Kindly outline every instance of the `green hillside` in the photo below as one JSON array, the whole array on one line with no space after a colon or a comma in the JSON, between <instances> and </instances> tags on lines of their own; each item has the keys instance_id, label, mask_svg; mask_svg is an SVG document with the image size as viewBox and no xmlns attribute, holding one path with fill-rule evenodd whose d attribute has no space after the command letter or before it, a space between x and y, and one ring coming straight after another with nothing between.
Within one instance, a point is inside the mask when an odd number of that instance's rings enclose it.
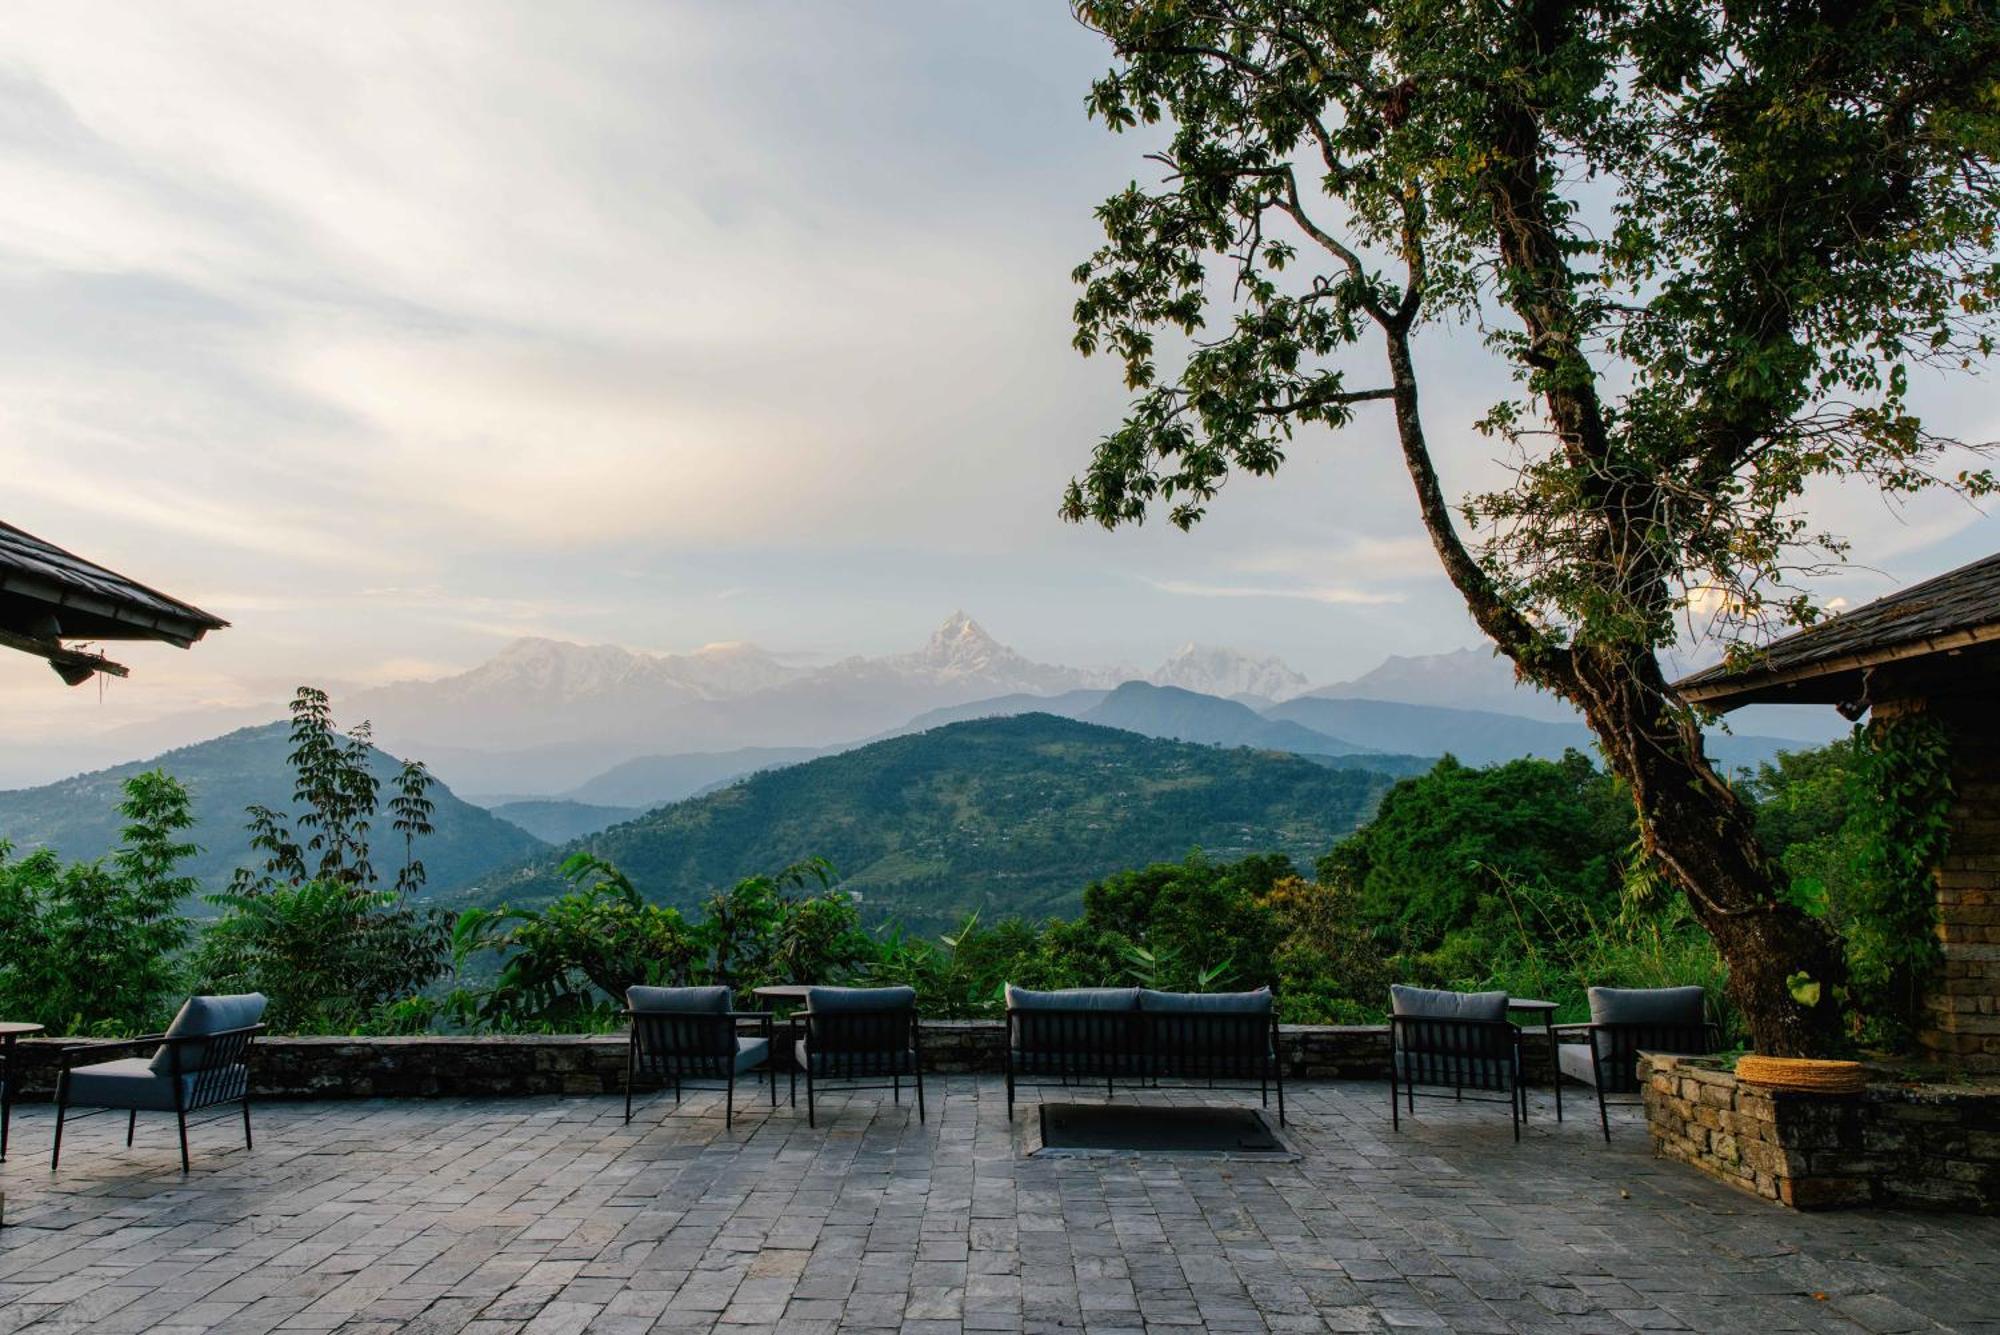
<instances>
[{"instance_id":1,"label":"green hillside","mask_svg":"<svg viewBox=\"0 0 2000 1335\"><path fill-rule=\"evenodd\" d=\"M188 836L203 849L185 867L211 889L222 889L237 866L254 864L244 828L246 806L257 803L286 810L293 781L285 760L290 748L287 722L273 722L167 752L148 761L128 763L36 788L0 792L0 837L22 851L48 847L71 859L93 859L109 853L118 845L120 785L129 774L160 767L188 787L197 824ZM417 842L433 886L455 885L498 867L514 864L548 845L522 829L460 799L441 784L433 789L435 832ZM371 751L371 768L386 786L397 770L397 760L380 750ZM378 847L386 850L392 840L386 813L376 822Z\"/></svg>"},{"instance_id":2,"label":"green hillside","mask_svg":"<svg viewBox=\"0 0 2000 1335\"><path fill-rule=\"evenodd\" d=\"M723 790L655 810L576 844L618 863L650 897L685 908L718 886L816 854L832 860L871 922L895 917L915 931L938 931L975 907L987 915L1073 912L1086 882L1113 870L1183 856L1196 845L1218 859L1279 850L1306 865L1371 814L1389 779L1371 771L1333 768L1294 755L1170 742L1040 714L955 723L748 778ZM560 889L553 872L562 855L552 854L462 887L445 898L468 903L537 902Z\"/></svg>"}]
</instances>

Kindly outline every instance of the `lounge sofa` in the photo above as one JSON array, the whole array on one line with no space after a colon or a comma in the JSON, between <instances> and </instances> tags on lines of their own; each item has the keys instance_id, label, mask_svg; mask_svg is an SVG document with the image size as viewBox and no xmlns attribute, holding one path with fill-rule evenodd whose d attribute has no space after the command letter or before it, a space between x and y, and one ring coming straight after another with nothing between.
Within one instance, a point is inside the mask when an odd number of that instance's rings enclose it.
<instances>
[{"instance_id":1,"label":"lounge sofa","mask_svg":"<svg viewBox=\"0 0 2000 1335\"><path fill-rule=\"evenodd\" d=\"M1109 1095L1120 1080L1143 1086L1165 1079L1256 1082L1266 1106L1275 1087L1281 1126L1286 1120L1273 997L1268 988L1242 993L1176 993L1134 988L1099 988L1034 991L1010 985L1006 987L1008 1116L1012 1119L1017 1083L1078 1084L1103 1080Z\"/></svg>"}]
</instances>

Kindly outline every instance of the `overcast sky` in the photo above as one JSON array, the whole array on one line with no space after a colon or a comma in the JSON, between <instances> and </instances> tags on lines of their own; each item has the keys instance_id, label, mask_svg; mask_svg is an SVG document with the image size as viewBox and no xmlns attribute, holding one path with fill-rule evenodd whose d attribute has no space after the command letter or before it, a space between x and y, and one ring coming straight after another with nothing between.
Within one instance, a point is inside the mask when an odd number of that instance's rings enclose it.
<instances>
[{"instance_id":1,"label":"overcast sky","mask_svg":"<svg viewBox=\"0 0 2000 1335\"><path fill-rule=\"evenodd\" d=\"M1354 675L1389 653L1437 652L1477 641L1422 541L1383 415L1298 442L1279 482L1236 482L1193 537L1157 525L1110 535L1057 522L1058 493L1123 403L1114 368L1069 349L1070 270L1094 245L1093 205L1143 169L1137 146L1085 120L1081 98L1108 55L1056 0L365 5L10 6L0 42L0 517L208 608L235 624L189 652L130 647L131 681L68 691L31 659L0 656L0 737L86 732L197 704L277 699L297 680L371 682L460 670L524 633L671 650L738 638L806 656L911 648L958 606L1021 651L1050 662L1151 664L1188 638L1278 654L1318 681ZM1949 499L1897 513L1861 494L1819 498L1869 566L1826 590L1860 600L1995 549L1996 523ZM1497 389L1475 342L1433 334L1423 345L1432 429L1457 492L1491 476L1486 447L1466 428ZM1932 394L1936 426L1981 438L2000 434L1985 382Z\"/></svg>"}]
</instances>

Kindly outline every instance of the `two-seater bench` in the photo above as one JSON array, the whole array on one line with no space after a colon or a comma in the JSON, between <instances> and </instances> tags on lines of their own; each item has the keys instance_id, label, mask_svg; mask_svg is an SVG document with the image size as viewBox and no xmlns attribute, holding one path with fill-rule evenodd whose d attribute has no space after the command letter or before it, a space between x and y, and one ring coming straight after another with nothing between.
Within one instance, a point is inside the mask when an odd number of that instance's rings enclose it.
<instances>
[{"instance_id":1,"label":"two-seater bench","mask_svg":"<svg viewBox=\"0 0 2000 1335\"><path fill-rule=\"evenodd\" d=\"M1282 1075L1277 1056L1277 1030L1272 995L1268 988L1246 993L1192 994L1133 988L1099 988L1035 991L1006 987L1008 1042L1006 1079L1008 1114L1012 1119L1017 1082L1076 1084L1104 1080L1108 1095L1118 1081L1149 1085L1165 1079L1256 1083L1267 1107L1273 1086L1276 1090L1280 1125L1285 1121Z\"/></svg>"}]
</instances>

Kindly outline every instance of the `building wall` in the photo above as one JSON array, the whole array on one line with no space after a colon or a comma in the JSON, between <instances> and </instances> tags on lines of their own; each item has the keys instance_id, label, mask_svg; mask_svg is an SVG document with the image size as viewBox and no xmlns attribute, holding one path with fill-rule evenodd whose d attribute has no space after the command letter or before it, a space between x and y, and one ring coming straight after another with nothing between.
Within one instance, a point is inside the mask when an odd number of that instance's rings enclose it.
<instances>
[{"instance_id":1,"label":"building wall","mask_svg":"<svg viewBox=\"0 0 2000 1335\"><path fill-rule=\"evenodd\" d=\"M1991 700L1969 703L1937 698L1929 706L1953 737L1954 789L1953 827L1948 855L1936 873L1944 963L1938 980L1926 1002L1930 1021L1920 1035L1920 1043L1933 1056L1973 1071L2000 1071L2000 706Z\"/></svg>"}]
</instances>

